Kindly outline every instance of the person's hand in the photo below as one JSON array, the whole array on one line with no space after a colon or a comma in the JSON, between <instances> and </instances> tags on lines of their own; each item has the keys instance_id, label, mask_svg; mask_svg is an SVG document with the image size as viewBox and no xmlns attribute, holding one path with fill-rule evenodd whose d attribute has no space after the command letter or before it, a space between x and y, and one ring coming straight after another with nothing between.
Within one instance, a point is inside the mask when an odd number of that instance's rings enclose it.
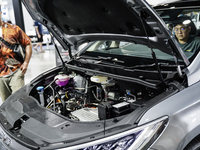
<instances>
[{"instance_id":1,"label":"person's hand","mask_svg":"<svg viewBox=\"0 0 200 150\"><path fill-rule=\"evenodd\" d=\"M26 62L25 62L21 65L20 70L21 70L23 75L25 75L26 72L28 67L28 63Z\"/></svg>"},{"instance_id":2,"label":"person's hand","mask_svg":"<svg viewBox=\"0 0 200 150\"><path fill-rule=\"evenodd\" d=\"M38 37L41 38L41 36L42 35L38 34Z\"/></svg>"}]
</instances>

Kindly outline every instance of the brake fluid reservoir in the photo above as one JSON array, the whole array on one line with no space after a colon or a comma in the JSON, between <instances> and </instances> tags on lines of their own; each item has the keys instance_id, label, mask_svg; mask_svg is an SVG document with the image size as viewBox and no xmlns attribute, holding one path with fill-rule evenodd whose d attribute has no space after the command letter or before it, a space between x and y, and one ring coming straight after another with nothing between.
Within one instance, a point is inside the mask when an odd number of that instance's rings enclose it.
<instances>
[{"instance_id":1,"label":"brake fluid reservoir","mask_svg":"<svg viewBox=\"0 0 200 150\"><path fill-rule=\"evenodd\" d=\"M65 86L69 81L70 77L68 75L62 74L60 74L54 77L56 78L53 79L56 79L55 83L61 87L61 86Z\"/></svg>"}]
</instances>

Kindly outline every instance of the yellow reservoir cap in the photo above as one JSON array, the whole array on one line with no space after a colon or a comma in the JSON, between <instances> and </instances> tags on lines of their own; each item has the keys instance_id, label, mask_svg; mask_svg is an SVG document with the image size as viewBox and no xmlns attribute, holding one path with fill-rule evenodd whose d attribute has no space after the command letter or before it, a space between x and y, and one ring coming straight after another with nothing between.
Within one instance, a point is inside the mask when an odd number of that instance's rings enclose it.
<instances>
[{"instance_id":1,"label":"yellow reservoir cap","mask_svg":"<svg viewBox=\"0 0 200 150\"><path fill-rule=\"evenodd\" d=\"M109 77L97 76L93 76L89 79L93 82L98 83L106 83L108 78Z\"/></svg>"}]
</instances>

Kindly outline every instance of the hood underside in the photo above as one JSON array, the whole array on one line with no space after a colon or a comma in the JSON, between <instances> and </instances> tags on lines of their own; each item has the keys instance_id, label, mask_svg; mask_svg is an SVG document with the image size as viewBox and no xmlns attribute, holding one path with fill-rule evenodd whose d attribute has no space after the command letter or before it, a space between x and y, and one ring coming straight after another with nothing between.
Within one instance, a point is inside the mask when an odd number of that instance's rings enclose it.
<instances>
[{"instance_id":1,"label":"hood underside","mask_svg":"<svg viewBox=\"0 0 200 150\"><path fill-rule=\"evenodd\" d=\"M136 11L133 11L131 7L123 0L111 0L107 1L103 0L99 0L95 1L91 0L78 1L70 0L58 0L60 1L52 0L39 0L38 3L41 10L44 14L44 16L54 24L62 31L66 34L71 35L83 34L96 33L103 33L124 34L138 36L146 36L139 16ZM155 35L151 28L145 23L145 27L147 31L149 36L155 36ZM35 9L38 11L41 11L36 7ZM140 10L139 6L137 11L141 11ZM38 6L34 4L36 6Z\"/></svg>"}]
</instances>

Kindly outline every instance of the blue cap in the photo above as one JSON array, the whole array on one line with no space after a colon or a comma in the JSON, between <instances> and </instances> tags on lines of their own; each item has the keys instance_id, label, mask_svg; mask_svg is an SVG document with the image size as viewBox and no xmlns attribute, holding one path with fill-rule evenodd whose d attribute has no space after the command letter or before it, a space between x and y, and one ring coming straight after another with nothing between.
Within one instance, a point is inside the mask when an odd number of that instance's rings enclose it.
<instances>
[{"instance_id":1,"label":"blue cap","mask_svg":"<svg viewBox=\"0 0 200 150\"><path fill-rule=\"evenodd\" d=\"M36 89L39 91L43 91L44 89L44 87L42 86L38 86Z\"/></svg>"}]
</instances>

